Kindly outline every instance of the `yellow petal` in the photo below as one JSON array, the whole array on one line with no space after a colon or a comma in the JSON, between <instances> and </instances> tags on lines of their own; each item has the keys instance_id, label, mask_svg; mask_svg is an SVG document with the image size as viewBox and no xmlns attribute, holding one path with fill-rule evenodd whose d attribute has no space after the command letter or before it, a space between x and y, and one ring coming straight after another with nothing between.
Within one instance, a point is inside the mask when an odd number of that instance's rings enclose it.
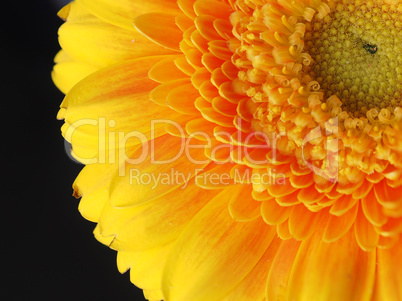
<instances>
[{"instance_id":1,"label":"yellow petal","mask_svg":"<svg viewBox=\"0 0 402 301\"><path fill-rule=\"evenodd\" d=\"M306 188L310 186L314 183L314 179L312 173L308 173L310 174L299 176L298 176L294 174L291 175L290 179L289 179L292 184L292 186L300 189L302 188Z\"/></svg>"},{"instance_id":2,"label":"yellow petal","mask_svg":"<svg viewBox=\"0 0 402 301\"><path fill-rule=\"evenodd\" d=\"M120 272L123 273L130 269L130 279L132 283L144 290L154 291L159 290L161 295L161 282L163 270L167 257L172 246L172 243L157 247L157 248L134 252L124 251L119 251L117 255L117 265Z\"/></svg>"},{"instance_id":3,"label":"yellow petal","mask_svg":"<svg viewBox=\"0 0 402 301\"><path fill-rule=\"evenodd\" d=\"M89 64L77 61L73 59L63 50L62 50L56 55L55 60L56 64L53 68L51 75L53 81L58 88L65 94L66 94L70 91L72 87L84 78L98 70L98 68Z\"/></svg>"},{"instance_id":4,"label":"yellow petal","mask_svg":"<svg viewBox=\"0 0 402 301\"><path fill-rule=\"evenodd\" d=\"M78 197L82 197L79 206L80 213L87 219L94 222L98 222L102 209L108 200L109 194L109 187L111 179L117 168L117 166L113 164L92 164L84 167L74 182L73 186L74 190L74 196Z\"/></svg>"},{"instance_id":5,"label":"yellow petal","mask_svg":"<svg viewBox=\"0 0 402 301\"><path fill-rule=\"evenodd\" d=\"M282 197L278 197L276 198L276 202L280 205L284 207L290 207L295 205L300 204L298 197L299 190L298 192L297 190L292 193L288 195Z\"/></svg>"},{"instance_id":6,"label":"yellow petal","mask_svg":"<svg viewBox=\"0 0 402 301\"><path fill-rule=\"evenodd\" d=\"M271 199L273 200L263 201L261 207L261 214L264 220L267 224L274 225L280 224L287 220L291 213L292 209L288 207L279 206L275 199Z\"/></svg>"},{"instance_id":7,"label":"yellow petal","mask_svg":"<svg viewBox=\"0 0 402 301\"><path fill-rule=\"evenodd\" d=\"M161 290L144 290L143 292L146 299L150 301L160 301L164 299L164 298L163 294Z\"/></svg>"},{"instance_id":8,"label":"yellow petal","mask_svg":"<svg viewBox=\"0 0 402 301\"><path fill-rule=\"evenodd\" d=\"M357 203L353 208L344 214L339 216L330 215L329 219L324 232L323 239L326 242L331 242L335 241L341 237L348 232L351 227L354 223L357 213L359 205Z\"/></svg>"},{"instance_id":9,"label":"yellow petal","mask_svg":"<svg viewBox=\"0 0 402 301\"><path fill-rule=\"evenodd\" d=\"M288 240L288 239L292 238L292 235L289 230L289 220L287 220L282 223L277 225L277 233L280 238L284 240Z\"/></svg>"},{"instance_id":10,"label":"yellow petal","mask_svg":"<svg viewBox=\"0 0 402 301\"><path fill-rule=\"evenodd\" d=\"M174 15L170 15L162 13L150 13L148 14L144 14L139 16L134 19L134 25L137 30L152 41L162 46L172 50L180 51L179 44L182 39L182 32L176 24Z\"/></svg>"},{"instance_id":11,"label":"yellow petal","mask_svg":"<svg viewBox=\"0 0 402 301\"><path fill-rule=\"evenodd\" d=\"M200 115L200 113L195 106L195 101L200 95L198 90L194 88L192 84L188 84L186 85L182 85L169 91L169 92L166 98L166 102L168 106L179 113L187 115Z\"/></svg>"},{"instance_id":12,"label":"yellow petal","mask_svg":"<svg viewBox=\"0 0 402 301\"><path fill-rule=\"evenodd\" d=\"M147 0L146 2L127 0L114 1L112 0L76 0L81 4L89 11L101 19L112 24L129 30L133 30L132 20L139 15L154 12L159 12L172 13L177 15L180 11L175 1L165 0Z\"/></svg>"},{"instance_id":13,"label":"yellow petal","mask_svg":"<svg viewBox=\"0 0 402 301\"><path fill-rule=\"evenodd\" d=\"M104 236L101 234L101 230L99 226L100 225L97 225L94 230L93 233L95 238L100 242L105 245L110 247L112 243L115 238L115 236Z\"/></svg>"},{"instance_id":14,"label":"yellow petal","mask_svg":"<svg viewBox=\"0 0 402 301\"><path fill-rule=\"evenodd\" d=\"M168 58L166 59L161 61L153 66L149 72L149 77L154 80L161 83L167 82L180 79L186 78L189 77L185 74L179 69L177 67L174 61L174 58Z\"/></svg>"},{"instance_id":15,"label":"yellow petal","mask_svg":"<svg viewBox=\"0 0 402 301\"><path fill-rule=\"evenodd\" d=\"M337 216L340 216L344 214L349 210L354 207L358 200L353 198L352 195L344 195L335 201L335 203L331 206L330 213Z\"/></svg>"},{"instance_id":16,"label":"yellow petal","mask_svg":"<svg viewBox=\"0 0 402 301\"><path fill-rule=\"evenodd\" d=\"M388 219L387 218L383 213L382 211L382 207L378 202L375 196L374 191L371 191L367 196L363 198L361 202L362 206L362 209L367 219L374 225L380 227L386 223Z\"/></svg>"},{"instance_id":17,"label":"yellow petal","mask_svg":"<svg viewBox=\"0 0 402 301\"><path fill-rule=\"evenodd\" d=\"M261 216L260 211L261 203L257 201L252 198L252 185L238 185L240 184L225 189L226 193L230 194L231 198L229 202L229 210L231 217L237 221L248 221L253 220Z\"/></svg>"},{"instance_id":18,"label":"yellow petal","mask_svg":"<svg viewBox=\"0 0 402 301\"><path fill-rule=\"evenodd\" d=\"M225 41L220 40L216 40L208 43L209 46L208 49L215 57L225 61L231 59L231 57L233 54L227 47L227 42Z\"/></svg>"},{"instance_id":19,"label":"yellow petal","mask_svg":"<svg viewBox=\"0 0 402 301\"><path fill-rule=\"evenodd\" d=\"M227 4L223 2L219 2L215 0L199 0L194 3L194 10L197 15L197 16L202 15L207 15L214 16L217 18L227 19L232 11L231 7Z\"/></svg>"},{"instance_id":20,"label":"yellow petal","mask_svg":"<svg viewBox=\"0 0 402 301\"><path fill-rule=\"evenodd\" d=\"M390 217L387 222L386 224L385 224L381 227L376 229L379 234L383 236L398 236L402 231L402 219L398 217L399 218L396 218Z\"/></svg>"},{"instance_id":21,"label":"yellow petal","mask_svg":"<svg viewBox=\"0 0 402 301\"><path fill-rule=\"evenodd\" d=\"M402 198L400 197L402 194L402 186L395 188L388 186L387 182L388 181L384 180L383 181L374 186L374 189L375 195L379 203L386 208L390 209L394 209L399 208L402 204Z\"/></svg>"},{"instance_id":22,"label":"yellow petal","mask_svg":"<svg viewBox=\"0 0 402 301\"><path fill-rule=\"evenodd\" d=\"M380 301L384 300L391 301L397 301L402 300L402 268L401 270L402 262L402 245L399 241L396 245L387 250L378 250L378 256L377 254L378 262L377 273L376 278L375 301Z\"/></svg>"},{"instance_id":23,"label":"yellow petal","mask_svg":"<svg viewBox=\"0 0 402 301\"><path fill-rule=\"evenodd\" d=\"M303 242L295 260L288 289L288 300L309 301L313 300L318 301L336 300L355 301L369 301L371 297L376 265L376 252L364 252L357 244L352 231L351 231L335 242L331 243L327 243L322 240L319 234L315 235L310 239Z\"/></svg>"},{"instance_id":24,"label":"yellow petal","mask_svg":"<svg viewBox=\"0 0 402 301\"><path fill-rule=\"evenodd\" d=\"M190 76L194 73L195 69L189 62L185 56L178 57L180 58L175 59L175 63L178 68L184 73Z\"/></svg>"},{"instance_id":25,"label":"yellow petal","mask_svg":"<svg viewBox=\"0 0 402 301\"><path fill-rule=\"evenodd\" d=\"M95 16L87 12L83 6L78 3L74 2L71 5L70 13L67 21L59 28L59 42L63 49L71 56L77 60L94 66L101 67L107 66L122 61L145 56L168 54L172 52L151 42L133 29L129 30L124 29L103 21Z\"/></svg>"},{"instance_id":26,"label":"yellow petal","mask_svg":"<svg viewBox=\"0 0 402 301\"><path fill-rule=\"evenodd\" d=\"M300 202L302 202L306 204L311 204L320 201L324 196L324 194L318 192L312 184L311 186L304 189L301 189L298 194L298 198Z\"/></svg>"},{"instance_id":27,"label":"yellow petal","mask_svg":"<svg viewBox=\"0 0 402 301\"><path fill-rule=\"evenodd\" d=\"M204 53L201 58L202 65L206 67L211 73L214 72L215 69L220 68L220 67L224 62L224 60L218 58L211 53ZM232 82L227 82L230 83ZM200 18L199 16L198 18Z\"/></svg>"},{"instance_id":28,"label":"yellow petal","mask_svg":"<svg viewBox=\"0 0 402 301\"><path fill-rule=\"evenodd\" d=\"M65 21L66 20L68 16L70 11L71 3L68 4L63 7L58 11L57 16Z\"/></svg>"},{"instance_id":29,"label":"yellow petal","mask_svg":"<svg viewBox=\"0 0 402 301\"><path fill-rule=\"evenodd\" d=\"M298 240L304 240L310 237L316 229L316 225L322 217L322 212L312 212L306 208L303 204L299 204L293 208L289 218L289 230L293 237Z\"/></svg>"},{"instance_id":30,"label":"yellow petal","mask_svg":"<svg viewBox=\"0 0 402 301\"><path fill-rule=\"evenodd\" d=\"M195 181L196 185L205 189L221 189L226 188L229 186L234 185L234 181L231 178L229 172L232 167L232 164L218 164L212 161L204 170L204 171L200 173L195 177Z\"/></svg>"},{"instance_id":31,"label":"yellow petal","mask_svg":"<svg viewBox=\"0 0 402 301\"><path fill-rule=\"evenodd\" d=\"M286 179L285 183L284 183L280 185L269 185L268 188L267 187L269 193L275 197L279 198L287 196L291 194L297 190L297 189L293 187L288 179Z\"/></svg>"},{"instance_id":32,"label":"yellow petal","mask_svg":"<svg viewBox=\"0 0 402 301\"><path fill-rule=\"evenodd\" d=\"M203 67L198 69L192 74L191 79L191 80L195 88L199 89L202 84L206 81L210 80L211 74L205 67Z\"/></svg>"},{"instance_id":33,"label":"yellow petal","mask_svg":"<svg viewBox=\"0 0 402 301\"><path fill-rule=\"evenodd\" d=\"M362 249L366 251L371 251L375 249L377 245L379 240L379 236L376 232L373 225L368 221L362 210L363 209L359 209L358 215L357 215L355 223L355 233L357 242Z\"/></svg>"},{"instance_id":34,"label":"yellow petal","mask_svg":"<svg viewBox=\"0 0 402 301\"><path fill-rule=\"evenodd\" d=\"M217 112L211 107L212 108L203 108L201 109L201 113L204 118L209 121L225 127L229 127L233 126L233 117L228 117L221 114Z\"/></svg>"},{"instance_id":35,"label":"yellow petal","mask_svg":"<svg viewBox=\"0 0 402 301\"><path fill-rule=\"evenodd\" d=\"M231 117L235 116L237 112L236 111L236 106L229 102L225 99L221 97L214 97L212 101L212 106L214 110L222 114L223 115Z\"/></svg>"},{"instance_id":36,"label":"yellow petal","mask_svg":"<svg viewBox=\"0 0 402 301\"><path fill-rule=\"evenodd\" d=\"M212 84L211 80L206 80L208 81L203 82L199 88L199 92L202 97L211 103L214 98L219 96L219 94L217 88Z\"/></svg>"},{"instance_id":37,"label":"yellow petal","mask_svg":"<svg viewBox=\"0 0 402 301\"><path fill-rule=\"evenodd\" d=\"M208 51L208 41L203 38L195 28L195 26L193 25L185 31L183 36L186 41L190 40L193 45L201 52L204 53Z\"/></svg>"},{"instance_id":38,"label":"yellow petal","mask_svg":"<svg viewBox=\"0 0 402 301\"><path fill-rule=\"evenodd\" d=\"M190 19L194 19L196 16L196 15L193 8L194 2L194 0L179 0L177 1L178 5L185 15L189 17Z\"/></svg>"},{"instance_id":39,"label":"yellow petal","mask_svg":"<svg viewBox=\"0 0 402 301\"><path fill-rule=\"evenodd\" d=\"M166 99L170 91L182 85L189 84L190 80L186 78L182 78L184 79L179 79L166 82L159 85L154 89L150 92L150 99L157 104L161 106L167 106Z\"/></svg>"},{"instance_id":40,"label":"yellow petal","mask_svg":"<svg viewBox=\"0 0 402 301\"><path fill-rule=\"evenodd\" d=\"M102 69L79 82L66 96L61 106L67 109L64 116L66 122L62 129L63 134L66 140L72 143L74 154L84 162L105 162L110 157L116 158L110 151L141 143L150 137L151 127L151 119L172 119L174 111L160 107L149 101L149 93L157 84L148 78L148 72L152 65L159 61L162 57L148 57L129 61ZM161 131L158 125L153 133L158 136Z\"/></svg>"},{"instance_id":41,"label":"yellow petal","mask_svg":"<svg viewBox=\"0 0 402 301\"><path fill-rule=\"evenodd\" d=\"M284 301L288 301L286 296L288 287L289 279L294 261L300 246L300 242L298 242L293 239L282 241L281 245L277 251L268 275L266 290L266 294L267 300Z\"/></svg>"},{"instance_id":42,"label":"yellow petal","mask_svg":"<svg viewBox=\"0 0 402 301\"><path fill-rule=\"evenodd\" d=\"M268 273L270 269L274 259L282 242L281 238L275 237L272 241L265 253L260 260L250 272L236 287L229 295L222 299L222 301L241 301L245 300L260 301L266 300L266 285Z\"/></svg>"},{"instance_id":43,"label":"yellow petal","mask_svg":"<svg viewBox=\"0 0 402 301\"><path fill-rule=\"evenodd\" d=\"M114 176L111 186L111 190L110 201L113 206L118 207L137 206L144 203L149 202L171 191L180 186L184 185L191 179L210 162L205 156L202 149L206 143L195 139L183 139L169 135L165 135L141 146L136 153L130 155L132 159L127 161L124 168L121 173Z\"/></svg>"},{"instance_id":44,"label":"yellow petal","mask_svg":"<svg viewBox=\"0 0 402 301\"><path fill-rule=\"evenodd\" d=\"M244 223L235 222L228 213L227 205L231 196L223 192L219 194L204 207L189 224L172 250L165 270L163 284L164 282L163 292L167 300L215 301L220 300L234 288L255 266L264 254L276 233L275 228L269 227L260 219Z\"/></svg>"},{"instance_id":45,"label":"yellow petal","mask_svg":"<svg viewBox=\"0 0 402 301\"><path fill-rule=\"evenodd\" d=\"M213 131L215 124L209 122L202 118L196 118L198 119L193 119L187 123L185 128L187 133L201 140L207 141L212 137L214 136Z\"/></svg>"},{"instance_id":46,"label":"yellow petal","mask_svg":"<svg viewBox=\"0 0 402 301\"><path fill-rule=\"evenodd\" d=\"M221 39L221 38L214 28L213 23L216 18L211 16L205 15L199 15L194 21L194 23L196 27L199 32L206 40L210 41L217 40Z\"/></svg>"},{"instance_id":47,"label":"yellow petal","mask_svg":"<svg viewBox=\"0 0 402 301\"><path fill-rule=\"evenodd\" d=\"M151 202L139 206L126 208L115 208L108 203L103 210L99 222L102 235L106 237L111 236L115 236L112 246L119 250L134 251L146 250L162 246L176 239L191 220L219 191L215 190L204 190L195 186L194 182L192 179L186 187L179 187Z\"/></svg>"}]
</instances>

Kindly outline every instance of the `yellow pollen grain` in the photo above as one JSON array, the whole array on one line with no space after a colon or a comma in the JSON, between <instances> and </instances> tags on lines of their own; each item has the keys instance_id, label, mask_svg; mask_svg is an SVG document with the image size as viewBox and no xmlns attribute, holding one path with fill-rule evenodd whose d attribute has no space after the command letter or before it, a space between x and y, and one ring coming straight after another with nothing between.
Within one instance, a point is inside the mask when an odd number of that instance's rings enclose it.
<instances>
[{"instance_id":1,"label":"yellow pollen grain","mask_svg":"<svg viewBox=\"0 0 402 301\"><path fill-rule=\"evenodd\" d=\"M310 26L306 26L305 42L304 51L311 55L313 60L311 65L307 67L309 73L320 85L327 98L333 95L338 96L343 104L342 108L356 117L363 114L372 108L394 108L399 105L401 100L402 76L402 20L398 13L402 6L389 6L381 0L371 0L366 2L362 1L354 1L354 5L347 1L334 1L338 3L332 6L331 12L322 19L317 16L313 18Z\"/></svg>"}]
</instances>

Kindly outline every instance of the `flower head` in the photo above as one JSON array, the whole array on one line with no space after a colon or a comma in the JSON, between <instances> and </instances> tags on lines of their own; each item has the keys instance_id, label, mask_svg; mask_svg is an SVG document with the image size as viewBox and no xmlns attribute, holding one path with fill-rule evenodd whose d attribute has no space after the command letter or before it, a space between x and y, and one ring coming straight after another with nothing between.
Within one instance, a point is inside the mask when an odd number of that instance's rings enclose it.
<instances>
[{"instance_id":1,"label":"flower head","mask_svg":"<svg viewBox=\"0 0 402 301\"><path fill-rule=\"evenodd\" d=\"M76 0L58 14L67 21L59 31L61 47L53 73L54 82L66 95L58 116L65 121L61 132L72 145L72 155L86 165L74 184L75 196L82 197L79 208L84 217L97 223L95 237L118 252L117 263L121 273L129 269L132 282L144 290L145 297L152 300L401 300L402 228L402 3L398 0L195 0L151 0L146 3L134 0Z\"/></svg>"}]
</instances>

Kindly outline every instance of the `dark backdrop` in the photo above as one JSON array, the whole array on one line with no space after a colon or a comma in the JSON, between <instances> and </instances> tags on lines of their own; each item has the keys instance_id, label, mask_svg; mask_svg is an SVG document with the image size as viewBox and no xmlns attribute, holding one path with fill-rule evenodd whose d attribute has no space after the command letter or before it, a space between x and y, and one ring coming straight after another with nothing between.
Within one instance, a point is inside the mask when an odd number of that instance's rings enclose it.
<instances>
[{"instance_id":1,"label":"dark backdrop","mask_svg":"<svg viewBox=\"0 0 402 301\"><path fill-rule=\"evenodd\" d=\"M62 1L52 0L14 0L2 2L0 52L2 61L1 68L1 157L2 161L1 200L1 270L3 278L0 283L0 300L143 300L142 292L129 282L129 273L122 275L116 269L116 253L96 241L92 233L95 225L81 217L77 209L78 201L72 197L72 183L82 167L69 159L65 153L63 140L60 134L61 121L56 121L56 115L63 96L54 86L50 77L54 56L59 49L57 38L57 29L62 23L56 15Z\"/></svg>"}]
</instances>

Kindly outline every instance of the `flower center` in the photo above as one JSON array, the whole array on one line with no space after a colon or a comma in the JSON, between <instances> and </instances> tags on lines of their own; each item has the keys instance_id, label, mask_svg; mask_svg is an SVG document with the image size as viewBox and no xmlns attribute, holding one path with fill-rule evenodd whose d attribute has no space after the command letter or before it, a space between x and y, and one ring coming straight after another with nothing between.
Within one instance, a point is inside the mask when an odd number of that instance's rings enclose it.
<instances>
[{"instance_id":1,"label":"flower center","mask_svg":"<svg viewBox=\"0 0 402 301\"><path fill-rule=\"evenodd\" d=\"M311 55L313 63L305 69L320 85L326 96L336 95L342 101L343 109L353 116L358 117L366 114L369 109L376 108L394 108L400 105L402 89L402 17L399 11L400 7L384 4L379 1L369 1L365 2L357 0L345 5L341 2L332 3L331 12L322 19L315 16L311 22L306 24L305 45L305 51Z\"/></svg>"}]
</instances>

